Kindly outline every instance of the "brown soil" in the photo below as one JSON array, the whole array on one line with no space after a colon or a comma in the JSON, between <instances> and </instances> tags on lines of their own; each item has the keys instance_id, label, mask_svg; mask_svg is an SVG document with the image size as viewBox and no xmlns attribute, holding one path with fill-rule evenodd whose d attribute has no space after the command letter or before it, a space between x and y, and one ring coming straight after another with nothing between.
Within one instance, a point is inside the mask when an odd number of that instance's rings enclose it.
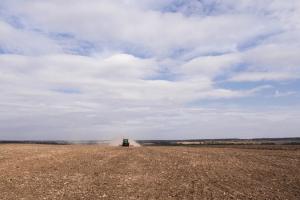
<instances>
[{"instance_id":1,"label":"brown soil","mask_svg":"<svg viewBox=\"0 0 300 200\"><path fill-rule=\"evenodd\" d=\"M287 148L274 150L266 149L213 148L207 147L200 148L190 147L141 147L133 148L111 147L96 145L19 145L11 144L9 145L0 145L0 199L140 199L278 199L300 199L300 150L296 148L291 149Z\"/></svg>"}]
</instances>

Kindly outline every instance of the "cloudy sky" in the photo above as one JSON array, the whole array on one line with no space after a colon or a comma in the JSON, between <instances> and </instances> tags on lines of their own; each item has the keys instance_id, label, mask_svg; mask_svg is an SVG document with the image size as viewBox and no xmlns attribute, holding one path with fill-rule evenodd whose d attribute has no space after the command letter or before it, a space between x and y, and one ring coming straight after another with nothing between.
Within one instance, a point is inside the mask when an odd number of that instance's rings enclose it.
<instances>
[{"instance_id":1,"label":"cloudy sky","mask_svg":"<svg viewBox=\"0 0 300 200\"><path fill-rule=\"evenodd\" d=\"M300 0L292 0L130 0L0 0L0 139L109 139L121 135L141 139L217 138L236 137L242 138L265 137L300 137Z\"/></svg>"}]
</instances>

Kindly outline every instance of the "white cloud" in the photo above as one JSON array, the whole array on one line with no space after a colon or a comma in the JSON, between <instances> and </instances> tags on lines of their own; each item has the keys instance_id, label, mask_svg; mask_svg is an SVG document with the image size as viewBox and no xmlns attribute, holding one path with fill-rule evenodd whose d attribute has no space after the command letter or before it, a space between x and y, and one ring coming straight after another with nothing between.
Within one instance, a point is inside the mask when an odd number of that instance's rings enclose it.
<instances>
[{"instance_id":1,"label":"white cloud","mask_svg":"<svg viewBox=\"0 0 300 200\"><path fill-rule=\"evenodd\" d=\"M241 55L241 59L248 65L246 69L242 72L233 75L230 79L232 81L256 81L269 80L276 81L289 80L300 79L300 58L298 55L300 48L297 44L296 40L294 44L282 44L278 43L270 44L264 44L252 49L245 52Z\"/></svg>"},{"instance_id":2,"label":"white cloud","mask_svg":"<svg viewBox=\"0 0 300 200\"><path fill-rule=\"evenodd\" d=\"M288 80L295 79L299 79L300 77L300 76L295 74L288 73L264 72L248 72L250 73L244 72L246 73L241 73L234 76L230 79L228 80L233 81L239 82L248 81L255 81L253 82L260 81L269 81L267 80L275 81Z\"/></svg>"},{"instance_id":3,"label":"white cloud","mask_svg":"<svg viewBox=\"0 0 300 200\"><path fill-rule=\"evenodd\" d=\"M204 56L195 58L183 64L181 71L189 76L213 77L217 75L222 73L232 67L240 62L240 56L237 54L224 54L226 55L214 56Z\"/></svg>"},{"instance_id":4,"label":"white cloud","mask_svg":"<svg viewBox=\"0 0 300 200\"><path fill-rule=\"evenodd\" d=\"M0 19L0 47L5 51L19 53L24 54L22 53L34 55L40 54L51 53L57 52L56 53L62 52L61 47L56 44L55 42L44 36L40 34L29 31L17 29L5 22Z\"/></svg>"},{"instance_id":5,"label":"white cloud","mask_svg":"<svg viewBox=\"0 0 300 200\"><path fill-rule=\"evenodd\" d=\"M14 110L18 110L18 114L10 114L3 119L3 114L0 118L1 122L8 124L14 123L14 126L1 126L1 133L8 132L11 134L1 135L2 138L7 139L17 138L24 139L83 139L90 138L103 139L112 138L117 135L125 135L143 139L151 139L156 138L167 139L171 138L175 139L180 138L208 138L241 137L245 138L258 137L283 137L283 132L285 132L285 137L290 136L298 136L298 122L300 118L300 113L296 110L286 110L275 108L272 110L255 110L222 108L208 109L191 108L179 107L175 108L161 107L159 108L147 107L121 109L117 110L113 109L97 107L90 110L86 110L70 112L55 112L63 109L48 108L48 113L40 106L39 112L30 113L15 106ZM11 111L12 107L5 107Z\"/></svg>"},{"instance_id":6,"label":"white cloud","mask_svg":"<svg viewBox=\"0 0 300 200\"><path fill-rule=\"evenodd\" d=\"M275 28L269 20L260 19L254 16L241 14L236 15L228 14L220 16L205 16L207 17L193 16L189 17L177 12L173 13L168 12L162 13L157 10L142 9L123 2L107 1L90 1L87 5L85 1L77 0L76 2L64 1L33 1L19 2L14 4L13 11L17 12L32 22L34 26L41 28L47 32L61 32L74 34L77 39L88 39L98 44L109 43L113 46L118 46L127 45L145 49L153 54L157 56L167 55L176 49L186 49L199 48L204 53L225 49L230 52L235 49L238 43L249 40L257 35L263 34Z\"/></svg>"},{"instance_id":7,"label":"white cloud","mask_svg":"<svg viewBox=\"0 0 300 200\"><path fill-rule=\"evenodd\" d=\"M245 53L244 57L245 61L251 65L255 70L255 67L261 69L279 70L284 71L298 71L299 73L300 65L300 58L298 53L300 49L300 48L297 43L299 41L295 41L295 44L271 44L261 45L257 47L246 52Z\"/></svg>"},{"instance_id":8,"label":"white cloud","mask_svg":"<svg viewBox=\"0 0 300 200\"><path fill-rule=\"evenodd\" d=\"M16 94L20 91L24 92L28 91L37 90L42 93L48 90L62 90L75 89L92 96L94 95L99 98L103 98L109 101L109 99L132 100L145 102L158 101L157 104L172 103L184 103L193 100L208 98L219 98L240 97L246 94L242 91L232 91L228 89L219 89L213 87L213 83L208 77L204 76L202 78L173 81L161 80L153 80L150 78L158 73L158 64L155 60L149 59L142 59L124 54L118 54L107 57L90 57L74 55L59 55L51 55L34 57L15 55L4 55L0 56L0 60L2 76L0 76L0 80L2 83L1 87L11 93L14 91L15 86Z\"/></svg>"},{"instance_id":9,"label":"white cloud","mask_svg":"<svg viewBox=\"0 0 300 200\"><path fill-rule=\"evenodd\" d=\"M37 138L44 139L68 138L106 138L119 133L131 134L139 138L200 137L252 137L281 136L283 132L291 136L297 135L299 114L294 107L283 102L282 109L270 107L263 110L255 103L241 104L240 98L260 99L259 94L269 91L275 92L274 97L285 96L289 98L296 97L297 89L295 85L288 85L287 91L278 88L274 85L262 85L258 81L269 80L278 82L298 79L300 74L300 60L298 55L300 51L299 29L300 21L300 2L295 0L253 0L201 1L187 0L180 4L176 0L158 1L151 0L141 1L133 0L119 1L97 0L35 1L2 0L0 4L0 134L1 138ZM211 108L207 104L215 101L222 106ZM252 88L241 82L255 82ZM237 105L235 109L229 108L228 102Z\"/></svg>"},{"instance_id":10,"label":"white cloud","mask_svg":"<svg viewBox=\"0 0 300 200\"><path fill-rule=\"evenodd\" d=\"M285 97L293 95L296 95L298 93L294 91L282 92L278 91L280 90L276 90L274 96L277 97Z\"/></svg>"}]
</instances>

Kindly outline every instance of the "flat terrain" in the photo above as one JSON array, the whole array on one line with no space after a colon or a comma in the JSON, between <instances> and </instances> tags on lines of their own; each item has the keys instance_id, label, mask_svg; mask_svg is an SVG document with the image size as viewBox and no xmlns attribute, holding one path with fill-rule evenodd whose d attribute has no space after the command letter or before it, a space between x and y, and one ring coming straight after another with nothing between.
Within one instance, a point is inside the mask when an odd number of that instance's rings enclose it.
<instances>
[{"instance_id":1,"label":"flat terrain","mask_svg":"<svg viewBox=\"0 0 300 200\"><path fill-rule=\"evenodd\" d=\"M0 149L0 199L141 199L300 199L300 149L294 146L274 149L270 148L266 149L229 148L197 147L142 147L132 148L112 147L96 145L43 145L1 144Z\"/></svg>"}]
</instances>

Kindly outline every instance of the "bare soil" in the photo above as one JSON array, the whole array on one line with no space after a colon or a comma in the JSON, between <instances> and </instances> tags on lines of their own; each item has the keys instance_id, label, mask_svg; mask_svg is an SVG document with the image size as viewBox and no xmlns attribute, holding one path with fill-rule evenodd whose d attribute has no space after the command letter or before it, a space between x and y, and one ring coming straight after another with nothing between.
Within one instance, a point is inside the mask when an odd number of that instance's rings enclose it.
<instances>
[{"instance_id":1,"label":"bare soil","mask_svg":"<svg viewBox=\"0 0 300 200\"><path fill-rule=\"evenodd\" d=\"M254 199L300 199L300 148L294 148L270 149L224 148L202 147L140 147L134 148L112 147L97 145L41 145L1 144L0 149L0 199L128 199Z\"/></svg>"}]
</instances>

